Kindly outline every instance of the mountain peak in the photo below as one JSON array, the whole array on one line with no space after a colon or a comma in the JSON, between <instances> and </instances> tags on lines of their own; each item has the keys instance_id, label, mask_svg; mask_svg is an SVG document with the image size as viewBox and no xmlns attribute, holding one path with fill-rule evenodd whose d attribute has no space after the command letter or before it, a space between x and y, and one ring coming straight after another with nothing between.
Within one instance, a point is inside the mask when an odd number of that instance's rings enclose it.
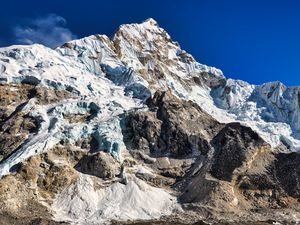
<instances>
[{"instance_id":1,"label":"mountain peak","mask_svg":"<svg viewBox=\"0 0 300 225\"><path fill-rule=\"evenodd\" d=\"M152 18L149 18L147 19L143 22L142 23L143 25L158 26L158 24L156 20Z\"/></svg>"},{"instance_id":2,"label":"mountain peak","mask_svg":"<svg viewBox=\"0 0 300 225\"><path fill-rule=\"evenodd\" d=\"M134 36L138 37L142 34L145 34L146 32L155 33L166 33L163 29L159 27L158 23L152 18L150 18L140 23L133 23L125 24L121 25L117 31L116 30L116 35L121 32L121 33L123 32L128 33Z\"/></svg>"}]
</instances>

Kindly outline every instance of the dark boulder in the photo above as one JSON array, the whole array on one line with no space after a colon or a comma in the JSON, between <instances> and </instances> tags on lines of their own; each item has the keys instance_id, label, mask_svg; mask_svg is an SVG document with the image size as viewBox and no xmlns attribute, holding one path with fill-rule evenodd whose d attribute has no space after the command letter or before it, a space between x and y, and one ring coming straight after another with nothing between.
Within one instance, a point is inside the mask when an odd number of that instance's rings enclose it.
<instances>
[{"instance_id":1,"label":"dark boulder","mask_svg":"<svg viewBox=\"0 0 300 225\"><path fill-rule=\"evenodd\" d=\"M120 168L119 167L119 163L108 153L103 152L99 152L94 154L84 156L78 163L75 168L79 171L86 174L93 175L99 177L103 179L111 179L120 173L119 172Z\"/></svg>"}]
</instances>

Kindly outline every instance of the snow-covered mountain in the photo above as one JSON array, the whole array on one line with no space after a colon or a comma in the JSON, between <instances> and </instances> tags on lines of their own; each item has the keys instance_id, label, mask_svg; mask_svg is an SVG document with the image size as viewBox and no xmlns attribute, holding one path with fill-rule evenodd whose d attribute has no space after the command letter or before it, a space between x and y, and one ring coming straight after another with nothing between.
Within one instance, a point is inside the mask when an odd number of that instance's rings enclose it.
<instances>
[{"instance_id":1,"label":"snow-covered mountain","mask_svg":"<svg viewBox=\"0 0 300 225\"><path fill-rule=\"evenodd\" d=\"M261 85L252 85L240 80L226 79L221 70L198 63L191 55L187 53L151 18L140 24L121 25L112 38L102 35L94 35L67 43L56 49L50 49L42 45L12 46L0 49L0 123L1 127L0 150L0 171L2 186L0 196L7 201L0 209L2 213L10 212L13 216L19 209L24 214L30 212L23 209L32 203L28 199L46 209L36 216L77 224L102 224L114 220L119 221L150 220L176 214L185 215L187 209L178 196L182 187L195 193L199 193L189 184L200 185L192 178L204 168L212 168L212 174L221 181L219 167L215 169L216 141L231 135L220 131L227 123L238 122L253 131L233 126L227 128L242 133L237 144L243 143L243 149L260 149L258 153L247 153L240 161L250 158L245 164L255 161L257 155L270 154L268 160L277 156L277 152L290 154L300 148L300 87L287 87L279 82L272 82ZM227 196L230 207L252 208L234 192ZM212 161L205 166L203 155ZM245 170L238 164L238 171L250 171L250 167ZM254 137L255 143L247 139L248 135ZM11 187L15 182L19 185L17 189ZM223 189L229 185L221 182ZM201 217L188 215L196 220ZM259 161L259 165L270 165ZM185 199L192 199L184 193Z\"/></svg>"}]
</instances>

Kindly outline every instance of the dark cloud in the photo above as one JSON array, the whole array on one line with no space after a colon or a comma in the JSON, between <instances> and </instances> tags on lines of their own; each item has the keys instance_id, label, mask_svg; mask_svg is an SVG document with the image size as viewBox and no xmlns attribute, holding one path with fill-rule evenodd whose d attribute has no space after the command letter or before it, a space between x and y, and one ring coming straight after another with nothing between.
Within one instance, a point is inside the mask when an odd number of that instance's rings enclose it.
<instances>
[{"instance_id":1,"label":"dark cloud","mask_svg":"<svg viewBox=\"0 0 300 225\"><path fill-rule=\"evenodd\" d=\"M16 41L19 44L30 44L39 43L49 47L54 48L77 37L66 27L67 21L62 17L54 14L50 14L44 17L39 17L28 21L27 24L17 26L13 29Z\"/></svg>"}]
</instances>

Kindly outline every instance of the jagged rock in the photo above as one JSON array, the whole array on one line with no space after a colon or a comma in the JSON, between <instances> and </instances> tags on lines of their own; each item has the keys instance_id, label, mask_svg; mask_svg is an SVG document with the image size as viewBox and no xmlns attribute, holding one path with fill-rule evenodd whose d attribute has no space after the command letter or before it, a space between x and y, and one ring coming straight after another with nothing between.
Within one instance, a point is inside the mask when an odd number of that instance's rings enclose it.
<instances>
[{"instance_id":1,"label":"jagged rock","mask_svg":"<svg viewBox=\"0 0 300 225\"><path fill-rule=\"evenodd\" d=\"M275 175L283 190L290 196L295 197L300 200L300 182L299 184L300 178L300 154L293 152L295 153L283 154L285 153L280 153L276 155L276 158L274 163L275 169Z\"/></svg>"},{"instance_id":2,"label":"jagged rock","mask_svg":"<svg viewBox=\"0 0 300 225\"><path fill-rule=\"evenodd\" d=\"M112 154L101 152L99 152L94 154L85 156L80 160L76 167L80 172L96 176L105 179L111 179L118 175L120 171L120 166L118 162L110 155Z\"/></svg>"},{"instance_id":3,"label":"jagged rock","mask_svg":"<svg viewBox=\"0 0 300 225\"><path fill-rule=\"evenodd\" d=\"M161 175L170 178L177 179L181 179L186 173L194 162L193 160L178 159L166 157L160 157L156 159L155 163L153 163L153 168L157 169Z\"/></svg>"},{"instance_id":4,"label":"jagged rock","mask_svg":"<svg viewBox=\"0 0 300 225\"><path fill-rule=\"evenodd\" d=\"M199 106L194 103L180 100L168 92L156 92L153 98L147 100L147 104L150 109L150 112L137 111L129 114L125 119L125 127L124 134L128 141L127 143L134 149L142 149L146 152L150 151L151 155L158 156L169 154L173 157L179 158L200 154L207 154L210 148L209 141L217 130L220 125L217 121L201 110Z\"/></svg>"},{"instance_id":5,"label":"jagged rock","mask_svg":"<svg viewBox=\"0 0 300 225\"><path fill-rule=\"evenodd\" d=\"M7 157L8 156L15 150L25 141L29 134L31 134L36 133L39 125L37 119L27 115L25 115L21 112L17 112L17 113L13 115L7 120L4 123L0 124L0 160Z\"/></svg>"},{"instance_id":6,"label":"jagged rock","mask_svg":"<svg viewBox=\"0 0 300 225\"><path fill-rule=\"evenodd\" d=\"M71 97L71 94L65 91L58 91L26 84L21 84L19 85L0 85L0 154L0 161L8 156L13 152L27 139L28 135L33 134L37 134L40 123L39 118L29 115L29 113L24 113L22 110L30 99L35 98L36 100L35 104L47 104L56 102L62 99L69 98Z\"/></svg>"},{"instance_id":7,"label":"jagged rock","mask_svg":"<svg viewBox=\"0 0 300 225\"><path fill-rule=\"evenodd\" d=\"M167 187L173 185L175 183L175 179L169 178L167 178L163 176L156 175L145 173L137 173L134 175L140 179L145 181L153 186L162 188L163 187Z\"/></svg>"},{"instance_id":8,"label":"jagged rock","mask_svg":"<svg viewBox=\"0 0 300 225\"><path fill-rule=\"evenodd\" d=\"M57 163L59 159L61 163L64 160L71 161L62 154L58 155L50 150L48 153L46 153L32 157L19 165L14 174L12 174L5 176L0 179L0 224L57 224L53 219L51 213L46 204L50 204L54 196L70 185L76 180L78 175L76 170L66 163L64 165ZM69 223L61 223L65 225Z\"/></svg>"},{"instance_id":9,"label":"jagged rock","mask_svg":"<svg viewBox=\"0 0 300 225\"><path fill-rule=\"evenodd\" d=\"M252 180L247 187L254 185L253 189L256 190L260 187L267 186L274 179L271 175L267 173L268 169L274 160L270 146L255 132L250 128L237 123L229 123L222 128L210 143L214 146L214 151L212 155L205 158L200 159L186 176L181 186L184 187L181 199L184 202L195 202L208 205L211 207L217 207L221 210L229 211L234 210L237 214L236 206L239 206L239 209L250 209L252 203L259 207L266 203L260 200L255 197L249 198L245 194L243 187L247 186L245 181L243 186L241 180L246 181ZM209 178L211 174L213 177Z\"/></svg>"},{"instance_id":10,"label":"jagged rock","mask_svg":"<svg viewBox=\"0 0 300 225\"><path fill-rule=\"evenodd\" d=\"M300 178L299 165L299 161L300 157L299 153L271 153L263 157L256 159L256 161L260 160L260 166L262 161L268 159L268 163L258 170L254 172L250 170L248 173L240 175L238 179L238 184L241 189L244 190L246 195L251 195L251 192L255 194L265 198L265 201L273 201L281 207L286 207L287 205L286 201L292 201L292 197L300 201L300 187L298 182ZM258 189L261 193L256 193ZM254 163L258 163L254 161Z\"/></svg>"},{"instance_id":11,"label":"jagged rock","mask_svg":"<svg viewBox=\"0 0 300 225\"><path fill-rule=\"evenodd\" d=\"M231 181L235 169L237 169L242 166L246 163L251 160L251 156L252 158L261 147L268 145L259 135L250 128L242 125L238 123L230 123L225 126L218 134L213 140L213 144L215 149L214 156L214 160L211 171L212 175L221 180Z\"/></svg>"},{"instance_id":12,"label":"jagged rock","mask_svg":"<svg viewBox=\"0 0 300 225\"><path fill-rule=\"evenodd\" d=\"M64 188L68 187L71 184L76 180L78 175L77 174L74 170L74 169L64 165L51 165L49 169L44 176L39 176L38 180L37 181L37 185L42 189L48 192L57 193L61 192Z\"/></svg>"}]
</instances>

